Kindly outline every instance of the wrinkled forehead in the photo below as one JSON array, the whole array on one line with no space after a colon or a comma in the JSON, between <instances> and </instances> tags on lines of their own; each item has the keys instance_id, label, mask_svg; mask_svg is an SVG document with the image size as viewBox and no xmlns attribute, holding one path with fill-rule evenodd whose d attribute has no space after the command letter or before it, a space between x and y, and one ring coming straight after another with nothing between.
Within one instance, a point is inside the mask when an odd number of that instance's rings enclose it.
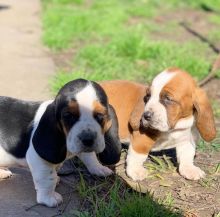
<instances>
[{"instance_id":1,"label":"wrinkled forehead","mask_svg":"<svg viewBox=\"0 0 220 217\"><path fill-rule=\"evenodd\" d=\"M169 93L172 95L180 96L181 95L187 94L191 94L195 86L195 82L191 76L187 73L179 69L171 68L172 69L168 69L162 72L155 77L152 83L151 89L151 93L154 95L157 95L159 98L160 93L165 92Z\"/></svg>"},{"instance_id":2,"label":"wrinkled forehead","mask_svg":"<svg viewBox=\"0 0 220 217\"><path fill-rule=\"evenodd\" d=\"M90 115L94 113L94 112L105 113L107 110L106 106L102 104L100 98L99 93L96 92L96 90L91 83L77 93L75 97L76 103L72 105L75 107L77 106L80 113L84 115Z\"/></svg>"},{"instance_id":3,"label":"wrinkled forehead","mask_svg":"<svg viewBox=\"0 0 220 217\"><path fill-rule=\"evenodd\" d=\"M153 79L152 84L150 88L152 96L153 94L154 96L159 98L159 95L162 90L164 87L164 86L168 84L176 74L175 72L170 72L166 70L167 71L164 71L159 74Z\"/></svg>"}]
</instances>

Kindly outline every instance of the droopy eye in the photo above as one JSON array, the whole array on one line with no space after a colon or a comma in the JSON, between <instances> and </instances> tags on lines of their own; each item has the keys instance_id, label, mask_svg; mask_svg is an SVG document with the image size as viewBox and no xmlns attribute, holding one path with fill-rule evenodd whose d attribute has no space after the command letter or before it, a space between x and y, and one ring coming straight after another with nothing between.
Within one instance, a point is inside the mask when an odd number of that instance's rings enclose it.
<instances>
[{"instance_id":1,"label":"droopy eye","mask_svg":"<svg viewBox=\"0 0 220 217\"><path fill-rule=\"evenodd\" d=\"M65 124L68 124L66 125L71 126L78 121L79 117L79 116L70 112L65 112L63 113L62 114L62 118Z\"/></svg>"},{"instance_id":2,"label":"droopy eye","mask_svg":"<svg viewBox=\"0 0 220 217\"><path fill-rule=\"evenodd\" d=\"M146 104L149 100L151 96L151 93L147 93L144 97L144 101Z\"/></svg>"},{"instance_id":3,"label":"droopy eye","mask_svg":"<svg viewBox=\"0 0 220 217\"><path fill-rule=\"evenodd\" d=\"M162 100L165 105L168 105L172 103L173 101L173 99L168 95L164 95Z\"/></svg>"},{"instance_id":4,"label":"droopy eye","mask_svg":"<svg viewBox=\"0 0 220 217\"><path fill-rule=\"evenodd\" d=\"M105 117L105 115L101 113L96 113L95 112L94 117L98 123L102 125L104 121Z\"/></svg>"}]
</instances>

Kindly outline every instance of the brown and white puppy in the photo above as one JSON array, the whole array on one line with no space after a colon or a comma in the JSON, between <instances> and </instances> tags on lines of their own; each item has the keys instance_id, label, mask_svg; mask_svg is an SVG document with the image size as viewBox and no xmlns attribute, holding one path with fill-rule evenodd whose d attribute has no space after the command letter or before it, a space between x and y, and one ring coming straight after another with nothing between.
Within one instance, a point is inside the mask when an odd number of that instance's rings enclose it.
<instances>
[{"instance_id":1,"label":"brown and white puppy","mask_svg":"<svg viewBox=\"0 0 220 217\"><path fill-rule=\"evenodd\" d=\"M169 68L159 74L154 78L150 87L145 86L137 83L126 81L116 81L104 82L101 84L108 96L111 105L115 108L119 123L119 134L121 141L129 141L130 144L126 161L127 164L126 169L127 175L134 180L143 180L147 175L147 171L142 165L147 158L150 151L158 151L163 149L176 148L177 158L179 165L179 173L184 177L188 179L195 180L202 178L205 174L200 168L195 166L193 162L195 154L195 144L191 129L195 125L203 139L207 141L211 141L215 137L216 133L212 109L205 92L196 85L196 83L190 75L182 70L177 68Z\"/></svg>"}]
</instances>

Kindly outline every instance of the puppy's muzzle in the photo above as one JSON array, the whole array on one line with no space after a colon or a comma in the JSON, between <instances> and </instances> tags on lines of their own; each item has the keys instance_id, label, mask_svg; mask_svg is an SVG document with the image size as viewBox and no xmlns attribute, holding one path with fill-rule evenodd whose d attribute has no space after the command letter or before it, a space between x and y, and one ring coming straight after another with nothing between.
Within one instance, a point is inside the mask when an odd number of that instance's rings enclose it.
<instances>
[{"instance_id":1,"label":"puppy's muzzle","mask_svg":"<svg viewBox=\"0 0 220 217\"><path fill-rule=\"evenodd\" d=\"M89 148L93 146L97 137L97 133L90 130L85 131L85 130L81 132L78 136L79 139L84 146Z\"/></svg>"},{"instance_id":2,"label":"puppy's muzzle","mask_svg":"<svg viewBox=\"0 0 220 217\"><path fill-rule=\"evenodd\" d=\"M147 111L145 112L144 112L143 116L144 120L149 121L151 121L152 118L154 113L151 111Z\"/></svg>"},{"instance_id":3,"label":"puppy's muzzle","mask_svg":"<svg viewBox=\"0 0 220 217\"><path fill-rule=\"evenodd\" d=\"M147 112L144 112L142 116L141 121L142 126L147 128L152 126L151 125L151 124L153 120L154 112L150 111L145 111Z\"/></svg>"}]
</instances>

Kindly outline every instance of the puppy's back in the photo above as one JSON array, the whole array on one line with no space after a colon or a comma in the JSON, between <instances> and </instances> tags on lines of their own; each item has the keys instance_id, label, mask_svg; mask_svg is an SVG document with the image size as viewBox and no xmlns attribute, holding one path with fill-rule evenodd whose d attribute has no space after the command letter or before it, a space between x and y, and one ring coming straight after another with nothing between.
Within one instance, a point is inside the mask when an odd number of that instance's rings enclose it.
<instances>
[{"instance_id":1,"label":"puppy's back","mask_svg":"<svg viewBox=\"0 0 220 217\"><path fill-rule=\"evenodd\" d=\"M119 133L120 139L125 139L129 138L129 128L128 124L130 117L131 114L137 104L139 99L144 97L146 93L146 86L138 83L129 81L121 80L115 80L111 81L105 81L100 83L101 87L102 86L106 93L109 99L109 103L113 106L116 112L118 118L119 126Z\"/></svg>"}]
</instances>

